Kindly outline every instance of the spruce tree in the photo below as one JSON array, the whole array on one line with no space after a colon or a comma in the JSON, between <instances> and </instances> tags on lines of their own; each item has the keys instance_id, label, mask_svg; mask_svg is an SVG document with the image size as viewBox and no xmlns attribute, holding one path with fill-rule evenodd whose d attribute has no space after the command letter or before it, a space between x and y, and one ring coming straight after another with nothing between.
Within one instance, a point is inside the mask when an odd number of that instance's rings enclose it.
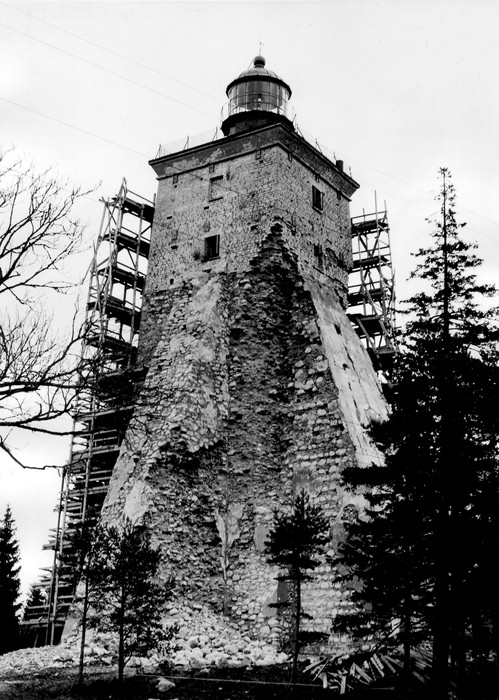
<instances>
[{"instance_id":1,"label":"spruce tree","mask_svg":"<svg viewBox=\"0 0 499 700\"><path fill-rule=\"evenodd\" d=\"M21 606L19 601L20 583L19 547L15 534L15 525L10 507L7 506L3 520L0 525L0 655L18 648L19 638L19 623L18 612Z\"/></svg>"},{"instance_id":2,"label":"spruce tree","mask_svg":"<svg viewBox=\"0 0 499 700\"><path fill-rule=\"evenodd\" d=\"M24 648L37 646L38 638L41 633L39 629L35 628L30 624L36 620L40 622L43 620L46 624L48 598L46 589L33 583L30 588L23 607L21 625L19 647ZM44 631L43 636L46 636Z\"/></svg>"},{"instance_id":3,"label":"spruce tree","mask_svg":"<svg viewBox=\"0 0 499 700\"><path fill-rule=\"evenodd\" d=\"M419 292L410 300L415 317L408 325L411 353L427 361L434 399L432 403L434 457L430 474L435 494L434 508L431 514L434 594L433 639L433 670L434 694L446 698L449 682L449 653L456 673L458 685L464 691L466 668L468 627L475 614L470 584L486 563L476 556L481 543L491 535L484 497L495 480L497 466L496 447L499 413L488 396L497 386L497 308L484 309L484 300L496 294L495 286L478 282L476 272L482 261L475 253L477 246L464 241L460 235L464 224L457 223L455 212L455 192L448 170L442 167L439 199L441 210L433 232L433 246L417 253L419 260L414 276L430 284L430 292Z\"/></svg>"},{"instance_id":4,"label":"spruce tree","mask_svg":"<svg viewBox=\"0 0 499 700\"><path fill-rule=\"evenodd\" d=\"M492 598L485 595L488 586L479 586L490 575L496 583L498 575L491 572L490 551L497 547L497 464L496 451L499 415L495 400L498 385L497 354L498 326L496 309L482 307L485 299L494 295L495 287L478 282L476 273L482 261L475 254L476 245L463 241L455 213L455 194L448 169L441 168L440 215L433 223L432 245L415 253L419 263L412 275L427 286L409 300L410 319L405 328L405 347L395 363L392 414L388 422L373 429L373 437L385 453L386 466L346 475L352 484L365 488L368 505L365 519L351 525L341 552L347 580L359 575L364 583L352 594L364 612L340 622L363 631L387 632L394 617L400 622L407 670L411 643L426 631L433 647L433 698L446 698L449 684L449 657L458 687L464 692L468 661L477 637L483 641L491 624L497 633L498 618Z\"/></svg>"},{"instance_id":5,"label":"spruce tree","mask_svg":"<svg viewBox=\"0 0 499 700\"><path fill-rule=\"evenodd\" d=\"M94 619L100 629L108 629L116 633L118 638L118 681L123 682L125 665L133 655L143 655L169 641L173 630L165 630L160 620L165 603L172 596L172 579L159 583L158 578L161 555L158 549L152 546L149 529L135 526L128 519L122 528L98 526L84 574L89 585L86 592Z\"/></svg>"},{"instance_id":6,"label":"spruce tree","mask_svg":"<svg viewBox=\"0 0 499 700\"><path fill-rule=\"evenodd\" d=\"M292 510L284 512L275 511L273 525L265 542L268 562L279 565L281 571L277 577L278 581L291 581L293 586L292 602L293 608L293 650L292 683L296 683L298 658L300 646L300 634L301 620L305 614L302 608L302 583L313 578L310 572L321 563L315 557L322 552L329 537L329 525L320 508L311 504L308 494L301 490L294 500ZM275 605L289 605L288 601Z\"/></svg>"},{"instance_id":7,"label":"spruce tree","mask_svg":"<svg viewBox=\"0 0 499 700\"><path fill-rule=\"evenodd\" d=\"M47 595L45 590L34 584L32 584L29 590L24 607L23 614L23 620L27 620L27 610L31 608L35 608L45 606L47 602Z\"/></svg>"},{"instance_id":8,"label":"spruce tree","mask_svg":"<svg viewBox=\"0 0 499 700\"><path fill-rule=\"evenodd\" d=\"M91 521L83 521L75 528L71 538L72 549L71 553L67 559L66 564L72 566L75 577L80 582L80 586L75 586L80 595L76 598L81 605L80 644L79 667L78 682L81 687L83 683L86 636L91 603L92 587L94 582L98 583L106 579L110 562L112 542L109 537L107 530L99 525L93 527Z\"/></svg>"}]
</instances>

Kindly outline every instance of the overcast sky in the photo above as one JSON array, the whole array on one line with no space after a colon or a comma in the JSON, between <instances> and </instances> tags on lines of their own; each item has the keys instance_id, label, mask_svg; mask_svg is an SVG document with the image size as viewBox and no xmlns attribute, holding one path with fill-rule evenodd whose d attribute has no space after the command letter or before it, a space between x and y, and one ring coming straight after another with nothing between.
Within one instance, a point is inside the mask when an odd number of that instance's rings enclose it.
<instances>
[{"instance_id":1,"label":"overcast sky","mask_svg":"<svg viewBox=\"0 0 499 700\"><path fill-rule=\"evenodd\" d=\"M352 215L374 210L374 191L380 207L387 201L399 300L410 292L406 280L412 265L410 254L423 244L430 230L424 219L437 211L438 167L450 168L457 191L458 218L468 222L466 237L479 243L487 280L497 279L499 240L499 3L495 0L358 0L251 2L104 2L17 2L0 0L0 146L14 146L41 170L51 166L84 187L97 189L81 203L78 213L88 223L87 240L96 237L102 212L99 198L113 196L125 176L131 189L151 199L157 186L149 162L159 146L203 132L212 135L219 126L226 85L250 64L260 47L269 67L290 84L297 123L305 135L343 160L361 186L351 205ZM26 473L0 459L0 514L11 503L21 542L24 587L37 578L38 566L50 565L50 555L40 551L54 525L59 478L56 473ZM68 444L26 437L22 443L24 458L39 464L67 459ZM75 264L74 278L78 280L89 263L88 252Z\"/></svg>"}]
</instances>

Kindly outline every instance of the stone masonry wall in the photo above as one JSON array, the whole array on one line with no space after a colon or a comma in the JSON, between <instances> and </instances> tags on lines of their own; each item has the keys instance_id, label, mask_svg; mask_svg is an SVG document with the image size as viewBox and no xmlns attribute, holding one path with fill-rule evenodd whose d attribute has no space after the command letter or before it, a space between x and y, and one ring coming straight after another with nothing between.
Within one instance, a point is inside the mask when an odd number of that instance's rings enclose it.
<instances>
[{"instance_id":1,"label":"stone masonry wall","mask_svg":"<svg viewBox=\"0 0 499 700\"><path fill-rule=\"evenodd\" d=\"M169 310L123 452L116 467L104 511L106 520L116 521L124 514L136 521L147 521L163 551L165 573L174 572L179 601L206 605L237 620L242 630L275 642L281 638L281 621L269 603L277 601L276 570L266 564L263 548L274 508L288 502L294 492L304 487L330 518L332 537L341 525L344 509L356 501L342 490L337 479L344 466L358 462L351 432L360 429L359 418L342 410L339 392L330 367L313 298L299 274L296 258L286 247L280 222L274 224L247 272L207 276L199 285L187 284L170 295L164 307ZM333 587L330 566L324 561L315 580L305 587L304 604L313 619L308 623L311 630L327 633L336 610L349 603L340 589Z\"/></svg>"},{"instance_id":2,"label":"stone masonry wall","mask_svg":"<svg viewBox=\"0 0 499 700\"><path fill-rule=\"evenodd\" d=\"M158 293L204 274L246 270L251 259L258 252L269 224L277 218L287 224L285 231L290 247L296 254L301 273L308 278L315 278L333 290L345 307L348 272L351 266L351 243L349 200L356 186L351 180L331 166L325 171L323 163L310 163L311 156L297 137L288 143L289 135L282 127L275 127L270 132L263 130L263 134L252 134L242 141L245 148L236 149L231 141L214 143L207 153L188 155L178 154L174 169L161 161L155 166L160 182L158 191L140 341L141 356L144 360L153 347L158 330L155 315L148 310ZM220 235L220 257L213 260L204 260L204 241L207 236ZM312 186L324 193L323 211L319 211L312 206ZM210 180L222 177L214 198L210 198Z\"/></svg>"},{"instance_id":3,"label":"stone masonry wall","mask_svg":"<svg viewBox=\"0 0 499 700\"><path fill-rule=\"evenodd\" d=\"M264 547L274 507L282 507L303 487L331 521L331 549L344 521L360 501L342 488L339 476L346 466L380 460L365 430L372 419L383 419L387 412L371 363L344 313L345 286L350 254L348 199L352 186L336 169L317 179L297 149L290 156L281 143L264 147L253 139L253 151L245 140L243 149L224 161L198 163L199 168L180 173L176 184L169 173L160 183L138 356L149 369L110 486L103 513L105 521L116 522L126 515L136 522L148 523L163 554L163 575L174 574L177 600L228 616L246 633L279 644L286 635L286 620L271 604L287 594L275 579L277 571L265 562ZM304 608L311 616L308 630L328 634L335 612L349 604L345 592L332 581L333 575L326 555L314 580L304 587ZM202 261L203 238L216 232L221 235L220 258ZM227 189L214 201L208 199L209 175L222 173ZM318 182L325 194L322 213L311 207L311 185Z\"/></svg>"}]
</instances>

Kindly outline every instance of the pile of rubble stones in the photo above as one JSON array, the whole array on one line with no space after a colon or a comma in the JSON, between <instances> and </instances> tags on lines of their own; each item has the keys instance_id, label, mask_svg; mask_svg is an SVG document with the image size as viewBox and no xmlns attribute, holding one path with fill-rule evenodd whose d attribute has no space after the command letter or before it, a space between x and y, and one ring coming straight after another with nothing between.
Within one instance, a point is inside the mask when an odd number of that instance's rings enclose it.
<instances>
[{"instance_id":1,"label":"pile of rubble stones","mask_svg":"<svg viewBox=\"0 0 499 700\"><path fill-rule=\"evenodd\" d=\"M288 656L269 644L243 635L233 626L199 605L173 607L169 609L165 624L177 626L168 657L161 656L159 652L153 652L145 658L132 658L128 664L128 668L138 671L155 673L166 661L174 668L192 669L212 666L219 667L246 667L281 664L288 661ZM77 631L57 646L23 649L0 656L0 674L32 672L49 668L76 666L79 660L80 644ZM116 662L117 639L115 635L98 633L89 630L85 647L85 664L112 667Z\"/></svg>"}]
</instances>

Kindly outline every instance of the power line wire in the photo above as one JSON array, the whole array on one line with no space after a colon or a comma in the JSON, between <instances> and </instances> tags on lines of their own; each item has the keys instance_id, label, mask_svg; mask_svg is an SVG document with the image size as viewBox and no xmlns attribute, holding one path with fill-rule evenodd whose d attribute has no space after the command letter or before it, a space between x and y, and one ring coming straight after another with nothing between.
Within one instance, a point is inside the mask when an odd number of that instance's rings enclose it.
<instances>
[{"instance_id":1,"label":"power line wire","mask_svg":"<svg viewBox=\"0 0 499 700\"><path fill-rule=\"evenodd\" d=\"M204 110L172 97L164 93L125 76L102 66L96 63L83 58L73 53L60 48L55 45L32 36L26 33L0 22L0 26L8 30L16 33L42 45L47 46L63 54L71 57L111 75L117 77L154 94L160 95L166 99L213 118L213 114L209 113Z\"/></svg>"},{"instance_id":2,"label":"power line wire","mask_svg":"<svg viewBox=\"0 0 499 700\"><path fill-rule=\"evenodd\" d=\"M85 129L83 129L70 123L54 117L7 98L0 96L0 99L6 102L63 125L67 127L75 130L136 154L148 160L151 159L147 154L143 153ZM227 185L219 185L220 188L234 193L240 196L248 196L248 192L242 192L234 188ZM206 183L210 183L210 179L203 177L192 172L193 177ZM180 173L185 173L180 167L170 166Z\"/></svg>"},{"instance_id":3,"label":"power line wire","mask_svg":"<svg viewBox=\"0 0 499 700\"><path fill-rule=\"evenodd\" d=\"M99 69L121 78L133 84L143 88L157 94L161 95L167 99L174 101L204 114L208 114L208 113L204 111L190 105L184 102L171 97L161 92L148 87L136 81L130 79L120 74L103 67L95 63L82 58L76 55L66 51L54 45L31 36L21 31L0 23L0 26L11 30L40 43L70 56ZM374 171L384 175L396 181L411 187L427 195L430 195L430 193L422 189L391 176L386 173L353 158L353 160L364 166L369 168ZM61 29L61 31L80 38L79 36ZM131 59L129 59L121 54L116 54L121 57L134 62L136 62ZM262 142L269 143L263 137L259 137ZM42 20L37 20L51 26L55 26ZM88 42L106 50L108 50L101 46L88 41ZM8 3L0 2L2 4L11 7ZM23 12L23 14L26 14L31 17L33 16L28 13ZM413 205L423 209L425 209L419 205ZM400 197L397 197L403 201L407 201ZM391 193L389 193L393 196L398 196ZM116 52L110 50L112 54ZM229 190L232 188L224 188ZM209 117L214 115L209 114ZM82 40L87 41L86 38ZM155 71L159 73L159 71Z\"/></svg>"},{"instance_id":4,"label":"power line wire","mask_svg":"<svg viewBox=\"0 0 499 700\"><path fill-rule=\"evenodd\" d=\"M3 101L38 115L95 138L140 156L148 160L150 157L146 154L90 131L74 125L70 123L39 111L17 102L0 96ZM219 185L220 188L234 193L240 196L248 196L248 192L242 191L227 185ZM478 235L482 236L498 244L498 240L479 231L468 225L468 229L473 231ZM415 206L425 211L425 207L412 202L392 193L388 192L390 195L407 202L411 206ZM261 144L272 145L272 142L266 139L261 135L257 135ZM192 172L193 177L204 182L209 183L209 178L205 178ZM180 173L184 172L181 168L171 165L172 169L176 170Z\"/></svg>"},{"instance_id":5,"label":"power line wire","mask_svg":"<svg viewBox=\"0 0 499 700\"><path fill-rule=\"evenodd\" d=\"M129 151L135 154L140 155L147 159L150 159L148 155L131 148L90 131L76 126L47 114L41 112L4 97L0 96L2 100L43 117L61 124L85 134L106 142L110 144ZM422 189L403 181L389 175L368 165L363 163L364 166L369 168L394 180L428 195L430 194ZM387 192L389 195L406 202L411 206L414 206L424 211L428 211L428 208L410 201L391 192ZM467 225L468 230L474 231L478 235L488 239L499 244L499 240L480 231L471 226ZM248 192L242 192L232 187L225 185L219 185L220 188L227 191L231 191L241 196L248 196ZM261 135L256 136L262 144L271 145L273 144ZM209 180L192 172L193 176L202 181L209 182ZM183 172L180 168L176 168L175 166L170 166L174 169ZM474 214L474 212L465 209L465 211ZM1 23L0 22L0 26L6 26ZM496 223L489 220L492 223ZM52 47L57 49L57 47ZM84 59L79 59L85 61Z\"/></svg>"},{"instance_id":6,"label":"power line wire","mask_svg":"<svg viewBox=\"0 0 499 700\"><path fill-rule=\"evenodd\" d=\"M0 26L17 33L41 44L49 47L64 54L68 55L89 65L112 75L118 77L155 94L162 96L167 99L209 116L213 118L212 114L191 105L185 102L172 97L152 88L150 88L139 82L131 79L107 68L62 49L54 45L32 36L0 22ZM368 168L403 185L408 186L417 191L428 196L434 197L432 193L417 186L388 174L355 158L348 157L348 160L356 162L363 166ZM140 64L132 59L130 59L125 56L93 42L91 42L73 33L55 26L43 20L37 20L71 35L83 40L100 48L111 52L123 58L167 77L169 77L154 69L150 68L144 64ZM462 210L487 221L495 225L499 225L498 223L491 220L466 208L461 208ZM470 226L468 228L475 231L479 235L495 242L499 242L494 238L477 230ZM404 198L389 192L390 195L402 200L410 203L411 205L425 210L425 207L417 204L413 204ZM0 4L6 5L12 9L17 9L6 3L0 0ZM25 14L35 19L37 19L28 13L21 11ZM175 81L187 86L192 87L181 81ZM232 188L224 188L229 190ZM97 136L97 138L103 138L98 136ZM121 146L123 148L127 147Z\"/></svg>"},{"instance_id":7,"label":"power line wire","mask_svg":"<svg viewBox=\"0 0 499 700\"><path fill-rule=\"evenodd\" d=\"M146 69L192 90L218 101L219 98L198 88L178 79L166 74L159 70L135 60L125 55L91 40L87 39L80 35L41 19L21 9L1 0L0 1L1 4L26 16L40 23L44 24L70 36L74 37L88 44L98 48L138 66Z\"/></svg>"},{"instance_id":8,"label":"power line wire","mask_svg":"<svg viewBox=\"0 0 499 700\"><path fill-rule=\"evenodd\" d=\"M352 162L356 163L388 178L423 194L435 200L435 193L431 191L426 190L399 178L395 177L356 158L346 154L346 159L348 163ZM488 222L499 227L499 222L490 219L478 213L464 207L459 207L460 211L463 211L483 219ZM429 208L410 202L410 201L391 192L387 191L387 194L403 201L407 202L412 206L425 210ZM322 154L331 160L328 154L329 148L321 145L316 139L317 145L320 145L320 150L324 149L327 152ZM475 229L471 229L477 233L497 242L497 239L485 235ZM312 138L305 132L307 141L312 145ZM360 181L359 184L367 184Z\"/></svg>"},{"instance_id":9,"label":"power line wire","mask_svg":"<svg viewBox=\"0 0 499 700\"><path fill-rule=\"evenodd\" d=\"M80 132L98 139L143 157L148 158L147 155L129 147L123 145L85 129L81 128L57 118L34 109L27 106L1 96L0 99L6 102L58 123Z\"/></svg>"}]
</instances>

